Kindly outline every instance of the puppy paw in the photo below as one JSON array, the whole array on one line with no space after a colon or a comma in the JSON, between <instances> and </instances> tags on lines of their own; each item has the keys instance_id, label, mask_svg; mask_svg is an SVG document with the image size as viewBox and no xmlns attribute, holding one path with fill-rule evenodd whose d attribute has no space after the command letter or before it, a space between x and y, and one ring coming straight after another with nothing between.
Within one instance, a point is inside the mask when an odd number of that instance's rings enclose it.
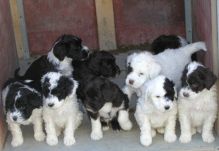
<instances>
[{"instance_id":1,"label":"puppy paw","mask_svg":"<svg viewBox=\"0 0 219 151\"><path fill-rule=\"evenodd\" d=\"M11 145L14 147L15 147L19 146L23 144L23 138L15 138L17 139L12 139Z\"/></svg>"},{"instance_id":2,"label":"puppy paw","mask_svg":"<svg viewBox=\"0 0 219 151\"><path fill-rule=\"evenodd\" d=\"M112 129L115 131L120 131L121 129L120 125L116 119L113 119L111 122Z\"/></svg>"},{"instance_id":3,"label":"puppy paw","mask_svg":"<svg viewBox=\"0 0 219 151\"><path fill-rule=\"evenodd\" d=\"M202 138L204 142L209 143L211 143L215 141L215 137L211 134L202 134Z\"/></svg>"},{"instance_id":4,"label":"puppy paw","mask_svg":"<svg viewBox=\"0 0 219 151\"><path fill-rule=\"evenodd\" d=\"M108 131L109 130L109 126L102 126L103 131Z\"/></svg>"},{"instance_id":5,"label":"puppy paw","mask_svg":"<svg viewBox=\"0 0 219 151\"><path fill-rule=\"evenodd\" d=\"M143 146L147 146L151 145L152 141L152 137L147 135L141 135L140 138L140 142Z\"/></svg>"},{"instance_id":6,"label":"puppy paw","mask_svg":"<svg viewBox=\"0 0 219 151\"><path fill-rule=\"evenodd\" d=\"M187 143L191 142L191 135L181 135L179 139L180 142L183 143Z\"/></svg>"},{"instance_id":7,"label":"puppy paw","mask_svg":"<svg viewBox=\"0 0 219 151\"><path fill-rule=\"evenodd\" d=\"M64 143L66 146L70 146L74 144L76 143L74 142L76 142L74 137L64 137Z\"/></svg>"},{"instance_id":8,"label":"puppy paw","mask_svg":"<svg viewBox=\"0 0 219 151\"><path fill-rule=\"evenodd\" d=\"M169 143L171 143L175 142L177 138L176 134L172 134L168 133L170 134L166 133L168 134L164 134L164 140Z\"/></svg>"},{"instance_id":9,"label":"puppy paw","mask_svg":"<svg viewBox=\"0 0 219 151\"><path fill-rule=\"evenodd\" d=\"M119 126L121 126L123 130L128 131L132 129L132 125L133 126L131 121L129 119L127 122L121 125Z\"/></svg>"},{"instance_id":10,"label":"puppy paw","mask_svg":"<svg viewBox=\"0 0 219 151\"><path fill-rule=\"evenodd\" d=\"M45 135L42 131L41 133L35 133L34 136L35 140L38 141L43 141L45 139Z\"/></svg>"},{"instance_id":11,"label":"puppy paw","mask_svg":"<svg viewBox=\"0 0 219 151\"><path fill-rule=\"evenodd\" d=\"M47 137L46 141L48 145L53 146L58 144L58 138L55 136L47 136Z\"/></svg>"},{"instance_id":12,"label":"puppy paw","mask_svg":"<svg viewBox=\"0 0 219 151\"><path fill-rule=\"evenodd\" d=\"M103 133L101 132L92 132L91 135L91 139L94 140L99 140L103 138Z\"/></svg>"}]
</instances>

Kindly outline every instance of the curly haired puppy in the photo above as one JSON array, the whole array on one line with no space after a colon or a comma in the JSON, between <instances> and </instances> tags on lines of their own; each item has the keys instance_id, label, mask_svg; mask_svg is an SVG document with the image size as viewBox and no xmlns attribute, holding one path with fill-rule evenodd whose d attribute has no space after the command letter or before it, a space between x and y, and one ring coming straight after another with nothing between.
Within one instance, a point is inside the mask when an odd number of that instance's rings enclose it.
<instances>
[{"instance_id":1,"label":"curly haired puppy","mask_svg":"<svg viewBox=\"0 0 219 151\"><path fill-rule=\"evenodd\" d=\"M44 103L43 108L43 117L45 124L45 131L46 129L47 136L46 140L49 145L56 145L58 142L58 137L63 130L64 136L64 144L68 146L73 145L75 142L74 133L80 124L82 120L83 116L82 112L79 110L79 106L77 101L76 90L78 86L78 83L72 78L67 77L58 72L49 72L43 76L41 81L42 83L42 90Z\"/></svg>"},{"instance_id":2,"label":"curly haired puppy","mask_svg":"<svg viewBox=\"0 0 219 151\"><path fill-rule=\"evenodd\" d=\"M156 131L163 134L164 132L164 140L169 143L171 143L175 141L177 137L176 138L175 130L176 120L177 114L176 91L174 87L174 83L162 75L161 75L146 83L144 87L144 92L142 96L138 99L137 104L135 115L136 120L139 126L141 131L140 134L140 140L141 144L145 146L149 146L152 142L152 137L156 136Z\"/></svg>"},{"instance_id":3,"label":"curly haired puppy","mask_svg":"<svg viewBox=\"0 0 219 151\"><path fill-rule=\"evenodd\" d=\"M179 118L181 129L180 143L187 143L191 141L192 135L198 132L202 134L202 138L204 142L210 143L214 141L215 139L213 135L213 128L217 115L217 91L215 83L217 79L215 75L207 68L201 64L197 62L190 62L185 68L182 78L182 87L179 93L179 101L178 105L179 113Z\"/></svg>"},{"instance_id":4,"label":"curly haired puppy","mask_svg":"<svg viewBox=\"0 0 219 151\"><path fill-rule=\"evenodd\" d=\"M2 96L3 104L6 116L6 121L8 125L10 131L12 135L12 140L11 145L14 147L19 146L23 144L23 140L22 131L20 126L23 125L28 125L33 124L34 132L34 136L35 140L39 141L43 141L45 137L42 126L42 98L40 93L32 87L32 82L31 80L27 80L23 81L14 79L9 79L5 84L2 91Z\"/></svg>"},{"instance_id":5,"label":"curly haired puppy","mask_svg":"<svg viewBox=\"0 0 219 151\"><path fill-rule=\"evenodd\" d=\"M91 121L91 126L92 130L91 135L91 139L98 140L103 137L102 127L106 131L109 127L110 122L112 127L115 130L120 130L121 128L124 130L129 130L132 128L132 124L129 118L128 105L129 101L127 97L121 90L118 86L105 77L113 77L120 71L118 66L116 65L114 56L107 52L102 51L100 52L96 52L90 55L88 60L83 61L79 62L73 61L73 65L74 69L73 76L75 79L79 81L79 87L77 91L78 98L80 98L86 110Z\"/></svg>"}]
</instances>

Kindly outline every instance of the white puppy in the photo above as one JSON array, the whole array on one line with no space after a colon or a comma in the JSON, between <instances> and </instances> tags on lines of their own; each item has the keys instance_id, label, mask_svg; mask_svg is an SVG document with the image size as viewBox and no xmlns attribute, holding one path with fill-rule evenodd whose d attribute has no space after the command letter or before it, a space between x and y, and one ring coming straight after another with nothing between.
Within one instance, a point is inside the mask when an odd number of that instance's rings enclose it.
<instances>
[{"instance_id":1,"label":"white puppy","mask_svg":"<svg viewBox=\"0 0 219 151\"><path fill-rule=\"evenodd\" d=\"M180 143L187 143L191 141L191 136L197 132L195 131L202 133L202 138L204 142L210 143L214 141L215 139L213 135L213 128L217 115L217 94L216 87L215 83L217 78L209 69L199 63L195 62L191 62L191 63L187 65L183 73L182 80L182 88L179 94L179 102L178 106L179 112L179 118L181 129Z\"/></svg>"},{"instance_id":2,"label":"white puppy","mask_svg":"<svg viewBox=\"0 0 219 151\"><path fill-rule=\"evenodd\" d=\"M135 115L136 120L139 126L141 131L140 134L140 140L141 144L145 146L149 146L152 142L152 136L153 138L156 134L156 130L160 133L164 133L164 140L169 143L174 142L176 139L175 129L177 112L176 95L177 97L176 91L174 85L174 83L162 75L159 76L145 83L144 88L144 92L142 96L138 99L137 104Z\"/></svg>"},{"instance_id":3,"label":"white puppy","mask_svg":"<svg viewBox=\"0 0 219 151\"><path fill-rule=\"evenodd\" d=\"M82 114L79 110L79 106L77 101L76 90L78 86L77 82L71 78L64 76L57 72L49 72L43 76L41 81L42 83L43 98L44 102L43 109L43 118L45 122L45 127L47 135L47 136L46 140L49 145L56 145L58 142L58 137L62 131L63 129L64 137L64 144L68 146L73 145L75 142L74 133L77 128L80 124L82 120Z\"/></svg>"},{"instance_id":4,"label":"white puppy","mask_svg":"<svg viewBox=\"0 0 219 151\"><path fill-rule=\"evenodd\" d=\"M164 75L170 79L174 82L177 88L179 88L181 84L180 79L182 75L182 72L184 68L191 60L191 54L201 49L206 51L206 47L205 43L201 42L197 42L175 49L167 49L163 52L156 55L153 55L148 52L134 53L129 56L128 55L127 62L128 74L126 78L126 84L123 90L128 96L130 98L133 93L137 93L138 96L142 95L141 94L140 87L148 80L155 77L160 74Z\"/></svg>"}]
</instances>

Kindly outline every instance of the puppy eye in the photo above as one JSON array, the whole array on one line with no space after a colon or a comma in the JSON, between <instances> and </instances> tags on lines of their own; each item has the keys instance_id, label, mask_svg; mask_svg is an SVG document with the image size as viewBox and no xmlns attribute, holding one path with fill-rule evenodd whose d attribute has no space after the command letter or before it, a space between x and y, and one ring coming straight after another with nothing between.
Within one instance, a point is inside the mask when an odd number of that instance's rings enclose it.
<instances>
[{"instance_id":1,"label":"puppy eye","mask_svg":"<svg viewBox=\"0 0 219 151\"><path fill-rule=\"evenodd\" d=\"M144 73L139 73L140 76L144 75Z\"/></svg>"},{"instance_id":2,"label":"puppy eye","mask_svg":"<svg viewBox=\"0 0 219 151\"><path fill-rule=\"evenodd\" d=\"M160 98L160 96L156 96L156 98Z\"/></svg>"}]
</instances>

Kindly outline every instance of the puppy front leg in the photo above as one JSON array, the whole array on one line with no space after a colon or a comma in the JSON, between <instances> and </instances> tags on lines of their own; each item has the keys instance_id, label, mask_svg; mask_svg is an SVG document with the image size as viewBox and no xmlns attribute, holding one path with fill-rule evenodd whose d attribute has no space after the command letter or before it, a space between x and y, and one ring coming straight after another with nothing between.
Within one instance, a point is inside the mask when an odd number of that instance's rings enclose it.
<instances>
[{"instance_id":1,"label":"puppy front leg","mask_svg":"<svg viewBox=\"0 0 219 151\"><path fill-rule=\"evenodd\" d=\"M47 135L46 140L47 144L53 146L58 144L58 138L56 134L55 124L51 118L52 117L48 117L48 116L44 118L45 124L45 128Z\"/></svg>"},{"instance_id":2,"label":"puppy front leg","mask_svg":"<svg viewBox=\"0 0 219 151\"><path fill-rule=\"evenodd\" d=\"M97 114L99 113L94 113L88 112L89 115L91 120L91 130L92 128L91 133L91 139L94 140L100 140L103 136L102 128L99 115Z\"/></svg>"},{"instance_id":3,"label":"puppy front leg","mask_svg":"<svg viewBox=\"0 0 219 151\"><path fill-rule=\"evenodd\" d=\"M14 148L15 147L19 146L23 144L23 138L21 129L19 124L11 122L8 122L8 125L12 135L12 140L11 144Z\"/></svg>"},{"instance_id":4,"label":"puppy front leg","mask_svg":"<svg viewBox=\"0 0 219 151\"><path fill-rule=\"evenodd\" d=\"M181 135L179 139L181 143L186 143L190 142L192 137L191 130L191 122L187 115L184 115L185 113L183 115L179 115L180 126L181 130Z\"/></svg>"},{"instance_id":5,"label":"puppy front leg","mask_svg":"<svg viewBox=\"0 0 219 151\"><path fill-rule=\"evenodd\" d=\"M175 133L176 120L176 116L174 115L175 116L170 116L167 121L165 128L164 139L166 142L171 143L176 141L177 137Z\"/></svg>"},{"instance_id":6,"label":"puppy front leg","mask_svg":"<svg viewBox=\"0 0 219 151\"><path fill-rule=\"evenodd\" d=\"M118 117L118 121L122 129L127 131L130 130L131 130L132 126L132 124L129 118L129 114L127 110L120 110L119 113Z\"/></svg>"},{"instance_id":7,"label":"puppy front leg","mask_svg":"<svg viewBox=\"0 0 219 151\"><path fill-rule=\"evenodd\" d=\"M34 136L35 140L39 141L43 141L45 139L45 135L43 131L42 122L42 118L40 117L36 117L33 122L34 134Z\"/></svg>"},{"instance_id":8,"label":"puppy front leg","mask_svg":"<svg viewBox=\"0 0 219 151\"><path fill-rule=\"evenodd\" d=\"M215 139L213 135L213 131L214 123L216 119L216 115L211 115L213 116L209 116L204 122L202 130L202 138L204 142L208 143L212 143Z\"/></svg>"},{"instance_id":9,"label":"puppy front leg","mask_svg":"<svg viewBox=\"0 0 219 151\"><path fill-rule=\"evenodd\" d=\"M152 131L151 127L148 117L143 113L141 113L141 112L138 106L137 106L136 110L135 115L136 120L140 128L140 140L141 144L145 146L149 146L152 142L152 134L151 129Z\"/></svg>"},{"instance_id":10,"label":"puppy front leg","mask_svg":"<svg viewBox=\"0 0 219 151\"><path fill-rule=\"evenodd\" d=\"M71 118L69 118L65 126L64 135L64 143L66 146L70 146L74 144L75 144L75 140L74 136L75 126L73 123L73 119Z\"/></svg>"}]
</instances>

